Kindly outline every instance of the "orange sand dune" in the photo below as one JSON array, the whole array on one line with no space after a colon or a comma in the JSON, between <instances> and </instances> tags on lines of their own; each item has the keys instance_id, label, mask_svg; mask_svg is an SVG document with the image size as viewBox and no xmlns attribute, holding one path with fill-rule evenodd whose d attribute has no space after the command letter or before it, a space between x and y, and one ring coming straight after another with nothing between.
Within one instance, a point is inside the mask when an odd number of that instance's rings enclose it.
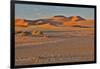
<instances>
[{"instance_id":1,"label":"orange sand dune","mask_svg":"<svg viewBox=\"0 0 100 69\"><path fill-rule=\"evenodd\" d=\"M62 22L67 21L67 17L61 16L55 16L51 18L53 20L58 22Z\"/></svg>"},{"instance_id":2,"label":"orange sand dune","mask_svg":"<svg viewBox=\"0 0 100 69\"><path fill-rule=\"evenodd\" d=\"M56 16L54 16L50 18L52 20L56 22L64 23L65 22L69 19L68 18L64 16L60 15Z\"/></svg>"},{"instance_id":3,"label":"orange sand dune","mask_svg":"<svg viewBox=\"0 0 100 69\"><path fill-rule=\"evenodd\" d=\"M55 16L50 18L51 20L52 22L52 20L56 22L56 23L59 22L57 23L62 23L62 26L67 26L65 27L70 26L84 26L93 27L94 25L94 20L87 20L79 16L73 16L69 17L61 16ZM23 19L16 19L15 21L15 25L18 26L27 27L29 23ZM45 24L45 23L41 25L37 25L40 27L45 28L55 28L57 26L52 25L49 23Z\"/></svg>"},{"instance_id":4,"label":"orange sand dune","mask_svg":"<svg viewBox=\"0 0 100 69\"><path fill-rule=\"evenodd\" d=\"M74 21L64 22L64 26L73 26L77 25L82 26L86 26L90 27L94 26L94 20L82 20L80 21L76 21L78 22Z\"/></svg>"},{"instance_id":5,"label":"orange sand dune","mask_svg":"<svg viewBox=\"0 0 100 69\"><path fill-rule=\"evenodd\" d=\"M51 25L48 23L49 24L38 25L38 27L47 28L55 28L57 26Z\"/></svg>"},{"instance_id":6,"label":"orange sand dune","mask_svg":"<svg viewBox=\"0 0 100 69\"><path fill-rule=\"evenodd\" d=\"M28 23L24 21L26 20L21 19L17 19L15 20L15 24L16 26L20 26L27 27L28 25Z\"/></svg>"},{"instance_id":7,"label":"orange sand dune","mask_svg":"<svg viewBox=\"0 0 100 69\"><path fill-rule=\"evenodd\" d=\"M64 24L62 25L66 26L70 26L77 25L77 22L73 21L68 21L70 22L64 22Z\"/></svg>"},{"instance_id":8,"label":"orange sand dune","mask_svg":"<svg viewBox=\"0 0 100 69\"><path fill-rule=\"evenodd\" d=\"M71 20L74 21L78 20L79 19L75 16L73 16Z\"/></svg>"},{"instance_id":9,"label":"orange sand dune","mask_svg":"<svg viewBox=\"0 0 100 69\"><path fill-rule=\"evenodd\" d=\"M94 20L87 20L83 21L79 21L77 24L78 25L84 26L93 27L94 25Z\"/></svg>"}]
</instances>

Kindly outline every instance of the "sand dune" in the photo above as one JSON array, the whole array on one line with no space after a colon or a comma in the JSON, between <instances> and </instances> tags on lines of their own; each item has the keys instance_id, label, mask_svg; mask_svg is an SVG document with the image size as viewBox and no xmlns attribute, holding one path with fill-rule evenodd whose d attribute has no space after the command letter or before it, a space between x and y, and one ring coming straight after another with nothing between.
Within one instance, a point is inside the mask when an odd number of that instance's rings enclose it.
<instances>
[{"instance_id":1,"label":"sand dune","mask_svg":"<svg viewBox=\"0 0 100 69\"><path fill-rule=\"evenodd\" d=\"M38 27L45 28L56 28L56 26L49 24L44 24L42 25L38 25Z\"/></svg>"},{"instance_id":2,"label":"sand dune","mask_svg":"<svg viewBox=\"0 0 100 69\"><path fill-rule=\"evenodd\" d=\"M60 15L56 15L58 16L54 16L50 18L46 19L39 19L35 20L31 21L33 20L18 19L15 20L15 24L16 26L20 26L24 27L22 26L26 27L24 26L35 25L33 26L38 25L41 27L48 28L53 28L57 26L84 26L93 27L94 25L94 20L88 20L83 18L79 16L73 16L67 17Z\"/></svg>"},{"instance_id":3,"label":"sand dune","mask_svg":"<svg viewBox=\"0 0 100 69\"><path fill-rule=\"evenodd\" d=\"M86 27L84 26L89 27L94 27L94 20L85 20L83 21L77 21L79 22L74 21L64 22L64 26L74 26L72 27L77 26L75 27L79 26L83 26Z\"/></svg>"},{"instance_id":4,"label":"sand dune","mask_svg":"<svg viewBox=\"0 0 100 69\"><path fill-rule=\"evenodd\" d=\"M87 20L83 21L80 21L76 24L79 25L80 25L83 26L81 25L85 26L94 27L94 20Z\"/></svg>"},{"instance_id":5,"label":"sand dune","mask_svg":"<svg viewBox=\"0 0 100 69\"><path fill-rule=\"evenodd\" d=\"M28 23L23 19L16 19L15 21L15 25L18 26L27 27L28 25Z\"/></svg>"},{"instance_id":6,"label":"sand dune","mask_svg":"<svg viewBox=\"0 0 100 69\"><path fill-rule=\"evenodd\" d=\"M68 21L68 18L64 16L60 15L56 15L58 16L54 16L50 18L53 22L54 21L62 23Z\"/></svg>"},{"instance_id":7,"label":"sand dune","mask_svg":"<svg viewBox=\"0 0 100 69\"><path fill-rule=\"evenodd\" d=\"M85 19L80 16L70 16L69 19L71 21L85 21L87 19Z\"/></svg>"}]
</instances>

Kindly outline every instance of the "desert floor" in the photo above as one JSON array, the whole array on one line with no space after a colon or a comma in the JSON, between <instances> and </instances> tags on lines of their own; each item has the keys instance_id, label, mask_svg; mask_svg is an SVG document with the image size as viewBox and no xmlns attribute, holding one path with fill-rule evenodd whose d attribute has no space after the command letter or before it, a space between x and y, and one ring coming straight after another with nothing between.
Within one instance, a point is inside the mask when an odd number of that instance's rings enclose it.
<instances>
[{"instance_id":1,"label":"desert floor","mask_svg":"<svg viewBox=\"0 0 100 69\"><path fill-rule=\"evenodd\" d=\"M16 36L15 39L16 39L15 42L15 65L32 65L39 64L56 63L63 63L74 62L89 61L93 61L94 59L94 28L88 28L66 27L67 28L64 27L60 28L48 29L44 29L38 28L38 30L39 30L43 31L46 36L47 34L47 37L43 36L44 37L36 36L38 37L32 36L24 36L14 35ZM30 27L27 28L29 29L25 29L20 27L21 28L17 27L19 28L16 27L17 30L26 30L37 29L37 28L34 27L34 28L30 26Z\"/></svg>"}]
</instances>

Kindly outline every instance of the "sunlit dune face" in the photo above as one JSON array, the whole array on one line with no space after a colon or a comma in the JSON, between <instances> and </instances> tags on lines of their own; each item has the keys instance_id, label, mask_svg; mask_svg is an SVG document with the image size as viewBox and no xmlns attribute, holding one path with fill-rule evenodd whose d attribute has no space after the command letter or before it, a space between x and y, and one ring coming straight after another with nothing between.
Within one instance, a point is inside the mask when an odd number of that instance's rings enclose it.
<instances>
[{"instance_id":1,"label":"sunlit dune face","mask_svg":"<svg viewBox=\"0 0 100 69\"><path fill-rule=\"evenodd\" d=\"M90 23L94 23L94 20L86 20L84 21L77 21L80 22L85 22Z\"/></svg>"},{"instance_id":2,"label":"sunlit dune face","mask_svg":"<svg viewBox=\"0 0 100 69\"><path fill-rule=\"evenodd\" d=\"M85 26L90 27L94 27L94 20L81 20L79 21L70 21L64 22L64 26L77 26L75 25L80 26Z\"/></svg>"},{"instance_id":3,"label":"sunlit dune face","mask_svg":"<svg viewBox=\"0 0 100 69\"><path fill-rule=\"evenodd\" d=\"M91 27L94 27L94 20L86 20L84 21L80 21L76 24L78 25Z\"/></svg>"},{"instance_id":4,"label":"sunlit dune face","mask_svg":"<svg viewBox=\"0 0 100 69\"><path fill-rule=\"evenodd\" d=\"M71 22L64 22L64 26L71 26L76 25L78 24L74 21L69 21Z\"/></svg>"},{"instance_id":5,"label":"sunlit dune face","mask_svg":"<svg viewBox=\"0 0 100 69\"><path fill-rule=\"evenodd\" d=\"M76 17L78 16L73 16L71 20L73 21L77 21L79 18Z\"/></svg>"},{"instance_id":6,"label":"sunlit dune face","mask_svg":"<svg viewBox=\"0 0 100 69\"><path fill-rule=\"evenodd\" d=\"M17 26L20 26L27 27L28 25L29 24L22 19L16 19L15 22L16 27Z\"/></svg>"}]
</instances>

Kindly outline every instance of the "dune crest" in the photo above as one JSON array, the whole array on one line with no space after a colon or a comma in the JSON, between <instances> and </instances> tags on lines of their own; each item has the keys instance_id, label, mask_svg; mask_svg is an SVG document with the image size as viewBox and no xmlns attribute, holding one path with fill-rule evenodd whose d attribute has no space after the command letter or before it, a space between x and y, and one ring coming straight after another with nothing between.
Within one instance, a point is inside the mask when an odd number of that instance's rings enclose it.
<instances>
[{"instance_id":1,"label":"dune crest","mask_svg":"<svg viewBox=\"0 0 100 69\"><path fill-rule=\"evenodd\" d=\"M70 16L69 19L71 21L85 21L87 19L85 19L80 16Z\"/></svg>"}]
</instances>

